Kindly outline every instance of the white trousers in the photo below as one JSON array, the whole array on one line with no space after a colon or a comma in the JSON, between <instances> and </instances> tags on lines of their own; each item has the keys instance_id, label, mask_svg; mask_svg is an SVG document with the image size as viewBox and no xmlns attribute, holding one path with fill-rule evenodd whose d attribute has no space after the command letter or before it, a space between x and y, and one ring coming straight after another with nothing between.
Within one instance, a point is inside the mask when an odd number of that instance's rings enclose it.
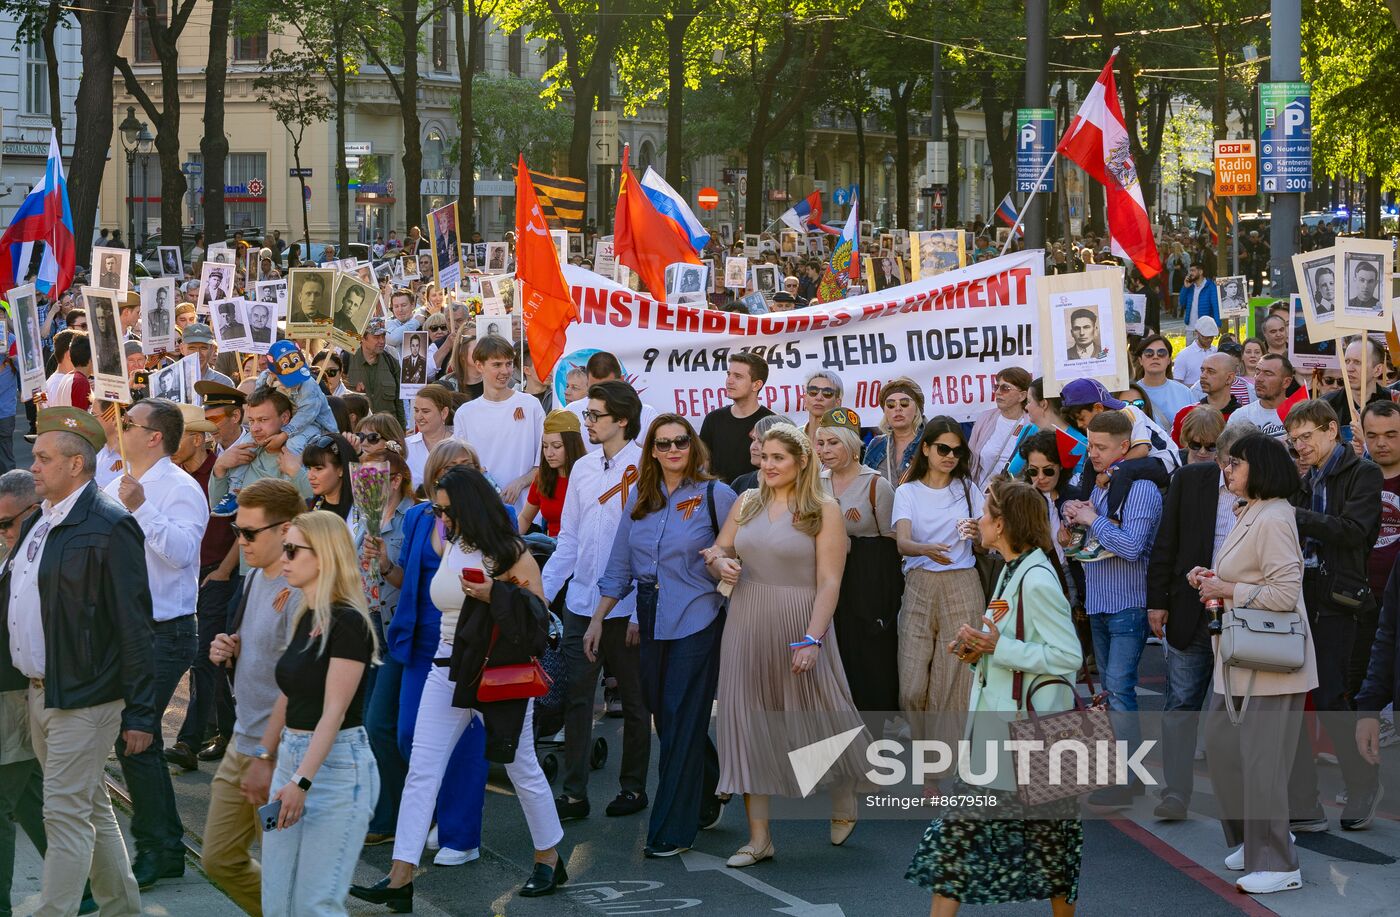
<instances>
[{"instance_id":1,"label":"white trousers","mask_svg":"<svg viewBox=\"0 0 1400 917\"><path fill-rule=\"evenodd\" d=\"M451 753L472 719L482 717L478 710L452 707L455 684L450 678L446 667L433 666L428 675L418 710L408 773L401 798L393 859L418 865L430 828L439 790ZM528 702L514 761L506 766L506 772L514 787L536 850L545 850L556 846L564 837L549 785L536 757L532 729L533 703Z\"/></svg>"}]
</instances>

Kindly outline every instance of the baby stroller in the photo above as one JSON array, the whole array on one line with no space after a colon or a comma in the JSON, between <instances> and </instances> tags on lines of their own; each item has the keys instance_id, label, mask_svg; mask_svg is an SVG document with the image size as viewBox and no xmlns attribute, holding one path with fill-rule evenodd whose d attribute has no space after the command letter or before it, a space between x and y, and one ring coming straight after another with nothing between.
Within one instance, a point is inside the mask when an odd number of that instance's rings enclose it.
<instances>
[{"instance_id":1,"label":"baby stroller","mask_svg":"<svg viewBox=\"0 0 1400 917\"><path fill-rule=\"evenodd\" d=\"M563 627L560 614L564 612L562 590L550 612L548 646L540 662L550 682L549 692L535 702L533 723L536 754L547 780L553 784L559 773L563 751L563 741L558 736L564 726L567 691L565 662L562 651ZM594 770L601 769L607 761L608 747L605 738L598 737L594 740L590 755L590 765ZM552 545L528 541L530 552L542 568L552 552Z\"/></svg>"}]
</instances>

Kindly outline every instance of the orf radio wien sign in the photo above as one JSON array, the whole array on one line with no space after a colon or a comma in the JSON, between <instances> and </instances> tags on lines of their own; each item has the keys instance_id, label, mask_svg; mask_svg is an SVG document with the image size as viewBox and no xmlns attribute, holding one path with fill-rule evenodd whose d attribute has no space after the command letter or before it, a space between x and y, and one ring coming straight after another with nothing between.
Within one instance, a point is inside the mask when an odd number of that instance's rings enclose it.
<instances>
[{"instance_id":1,"label":"orf radio wien sign","mask_svg":"<svg viewBox=\"0 0 1400 917\"><path fill-rule=\"evenodd\" d=\"M1251 196L1257 193L1257 164L1254 140L1215 140L1214 146L1215 196Z\"/></svg>"}]
</instances>

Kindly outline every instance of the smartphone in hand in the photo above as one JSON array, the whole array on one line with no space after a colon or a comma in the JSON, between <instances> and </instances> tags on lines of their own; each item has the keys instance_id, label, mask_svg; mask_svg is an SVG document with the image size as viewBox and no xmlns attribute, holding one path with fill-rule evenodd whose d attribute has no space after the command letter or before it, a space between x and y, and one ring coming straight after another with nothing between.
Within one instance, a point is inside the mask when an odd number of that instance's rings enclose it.
<instances>
[{"instance_id":1,"label":"smartphone in hand","mask_svg":"<svg viewBox=\"0 0 1400 917\"><path fill-rule=\"evenodd\" d=\"M257 809L257 815L264 831L273 831L278 830L278 825L282 804L281 798L277 798L262 806Z\"/></svg>"}]
</instances>

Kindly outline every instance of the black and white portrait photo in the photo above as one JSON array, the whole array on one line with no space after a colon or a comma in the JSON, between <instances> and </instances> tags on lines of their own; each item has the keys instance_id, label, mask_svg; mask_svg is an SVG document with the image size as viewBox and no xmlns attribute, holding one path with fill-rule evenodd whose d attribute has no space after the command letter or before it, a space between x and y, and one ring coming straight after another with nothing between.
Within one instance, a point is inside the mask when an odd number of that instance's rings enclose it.
<instances>
[{"instance_id":1,"label":"black and white portrait photo","mask_svg":"<svg viewBox=\"0 0 1400 917\"><path fill-rule=\"evenodd\" d=\"M184 401L182 385L183 381L183 375L180 365L176 363L162 368L150 374L150 388L151 396L155 398L163 398L178 402Z\"/></svg>"},{"instance_id":2,"label":"black and white portrait photo","mask_svg":"<svg viewBox=\"0 0 1400 917\"><path fill-rule=\"evenodd\" d=\"M1220 278L1217 282L1220 314L1221 318L1243 317L1247 312L1248 302L1248 289L1246 276L1229 276Z\"/></svg>"},{"instance_id":3,"label":"black and white portrait photo","mask_svg":"<svg viewBox=\"0 0 1400 917\"><path fill-rule=\"evenodd\" d=\"M229 298L210 303L212 328L216 342L221 350L227 352L235 352L245 347L248 341L248 333L245 301L237 298Z\"/></svg>"},{"instance_id":4,"label":"black and white portrait photo","mask_svg":"<svg viewBox=\"0 0 1400 917\"><path fill-rule=\"evenodd\" d=\"M86 286L82 291L87 305L90 338L93 354L93 363L97 374L107 376L113 379L125 379L123 350L120 339L114 298L112 292Z\"/></svg>"},{"instance_id":5,"label":"black and white portrait photo","mask_svg":"<svg viewBox=\"0 0 1400 917\"><path fill-rule=\"evenodd\" d=\"M779 290L780 281L779 266L763 264L753 267L753 284L756 291L764 295L765 299L769 298Z\"/></svg>"},{"instance_id":6,"label":"black and white portrait photo","mask_svg":"<svg viewBox=\"0 0 1400 917\"><path fill-rule=\"evenodd\" d=\"M296 328L289 327L289 337L311 336L315 329L311 326L317 323L328 323L331 315L331 287L335 272L328 269L312 268L298 269L290 271L288 290L288 326L301 326Z\"/></svg>"},{"instance_id":7,"label":"black and white portrait photo","mask_svg":"<svg viewBox=\"0 0 1400 917\"><path fill-rule=\"evenodd\" d=\"M233 290L234 267L217 262L206 260L202 266L201 274L198 306L202 312L213 302L230 298Z\"/></svg>"},{"instance_id":8,"label":"black and white portrait photo","mask_svg":"<svg viewBox=\"0 0 1400 917\"><path fill-rule=\"evenodd\" d=\"M93 247L92 252L92 260L91 275L94 285L105 289L118 291L124 294L128 289L130 252L125 249L102 247Z\"/></svg>"},{"instance_id":9,"label":"black and white portrait photo","mask_svg":"<svg viewBox=\"0 0 1400 917\"><path fill-rule=\"evenodd\" d=\"M1346 279L1346 308L1349 313L1361 312L1378 313L1381 307L1380 297L1382 272L1382 259L1378 256L1348 253L1344 256L1343 263Z\"/></svg>"},{"instance_id":10,"label":"black and white portrait photo","mask_svg":"<svg viewBox=\"0 0 1400 917\"><path fill-rule=\"evenodd\" d=\"M370 310L377 298L377 288L363 284L353 274L338 274L336 280L333 295L334 309L332 319L333 326L346 335L357 338L367 322Z\"/></svg>"},{"instance_id":11,"label":"black and white portrait photo","mask_svg":"<svg viewBox=\"0 0 1400 917\"><path fill-rule=\"evenodd\" d=\"M424 332L410 332L404 334L404 344L402 350L401 379L403 384L422 385L427 382L427 362L428 334Z\"/></svg>"},{"instance_id":12,"label":"black and white portrait photo","mask_svg":"<svg viewBox=\"0 0 1400 917\"><path fill-rule=\"evenodd\" d=\"M273 341L275 334L275 317L276 303L254 301L247 304L249 351L265 353Z\"/></svg>"},{"instance_id":13,"label":"black and white portrait photo","mask_svg":"<svg viewBox=\"0 0 1400 917\"><path fill-rule=\"evenodd\" d=\"M158 278L143 278L139 283L141 303L141 337L144 352L151 354L173 350L175 346L172 321L175 296L175 276Z\"/></svg>"},{"instance_id":14,"label":"black and white portrait photo","mask_svg":"<svg viewBox=\"0 0 1400 917\"><path fill-rule=\"evenodd\" d=\"M707 269L703 264L699 265L683 263L669 265L666 270L667 302L679 304L703 304L706 298L707 282Z\"/></svg>"},{"instance_id":15,"label":"black and white portrait photo","mask_svg":"<svg viewBox=\"0 0 1400 917\"><path fill-rule=\"evenodd\" d=\"M1391 279L1395 255L1393 242L1389 239L1368 239L1348 237L1338 239L1335 249L1334 280L1337 304L1337 329L1385 331L1392 330Z\"/></svg>"},{"instance_id":16,"label":"black and white portrait photo","mask_svg":"<svg viewBox=\"0 0 1400 917\"><path fill-rule=\"evenodd\" d=\"M157 250L162 276L173 278L181 278L185 274L180 246L158 246Z\"/></svg>"},{"instance_id":17,"label":"black and white portrait photo","mask_svg":"<svg viewBox=\"0 0 1400 917\"><path fill-rule=\"evenodd\" d=\"M501 273L506 271L509 246L504 242L491 242L487 243L485 271L489 273Z\"/></svg>"}]
</instances>

